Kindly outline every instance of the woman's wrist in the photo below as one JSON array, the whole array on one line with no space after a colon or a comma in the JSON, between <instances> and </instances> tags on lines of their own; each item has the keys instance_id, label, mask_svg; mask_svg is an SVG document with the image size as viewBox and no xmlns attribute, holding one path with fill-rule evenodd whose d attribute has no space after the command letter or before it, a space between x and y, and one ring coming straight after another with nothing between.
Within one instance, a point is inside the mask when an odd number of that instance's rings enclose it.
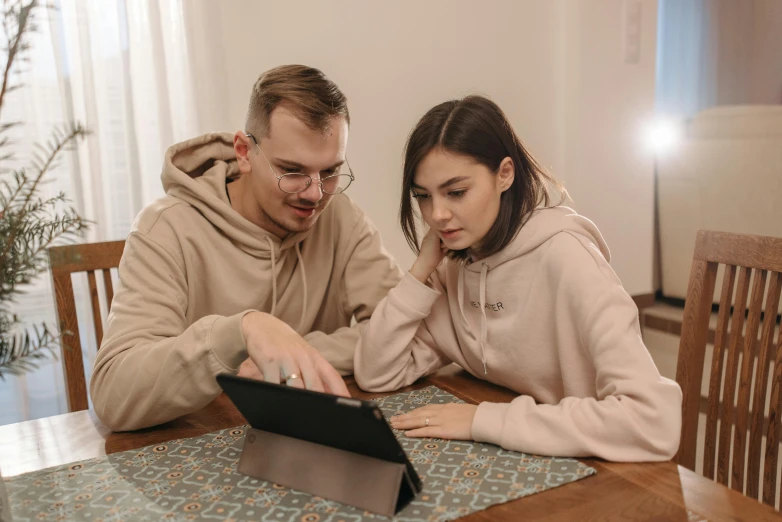
<instances>
[{"instance_id":1,"label":"woman's wrist","mask_svg":"<svg viewBox=\"0 0 782 522\"><path fill-rule=\"evenodd\" d=\"M434 269L430 269L422 268L416 261L409 271L416 279L422 283L426 283L430 275L433 273Z\"/></svg>"}]
</instances>

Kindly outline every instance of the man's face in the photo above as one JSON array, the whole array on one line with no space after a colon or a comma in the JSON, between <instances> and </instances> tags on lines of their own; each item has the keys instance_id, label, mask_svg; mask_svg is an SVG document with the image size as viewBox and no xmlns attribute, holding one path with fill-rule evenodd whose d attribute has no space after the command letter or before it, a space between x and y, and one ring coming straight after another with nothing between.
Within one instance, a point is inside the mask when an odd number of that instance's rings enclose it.
<instances>
[{"instance_id":1,"label":"man's face","mask_svg":"<svg viewBox=\"0 0 782 522\"><path fill-rule=\"evenodd\" d=\"M280 238L310 229L315 223L333 196L323 193L319 183L313 182L303 191L296 194L290 194L280 190L277 177L294 172L306 174L315 179L324 178L339 171L345 162L348 133L348 125L344 117L333 118L326 132L311 129L282 104L272 111L266 136L256 135L258 147L252 138L239 133L235 136L234 145L242 174L242 199L245 203L245 210L252 214L252 220ZM255 129L247 129L251 134Z\"/></svg>"}]
</instances>

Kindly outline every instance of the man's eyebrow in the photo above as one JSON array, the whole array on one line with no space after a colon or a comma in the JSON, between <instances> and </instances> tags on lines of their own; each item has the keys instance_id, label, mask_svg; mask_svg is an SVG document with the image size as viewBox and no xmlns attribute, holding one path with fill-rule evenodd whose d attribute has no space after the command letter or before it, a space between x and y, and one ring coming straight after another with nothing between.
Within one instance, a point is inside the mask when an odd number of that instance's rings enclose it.
<instances>
[{"instance_id":1,"label":"man's eyebrow","mask_svg":"<svg viewBox=\"0 0 782 522\"><path fill-rule=\"evenodd\" d=\"M295 161L289 160L282 158L276 158L275 162L285 166L287 166L301 170L303 170L307 167ZM329 170L334 169L341 166L345 164L345 160L341 160L326 168L321 170Z\"/></svg>"}]
</instances>

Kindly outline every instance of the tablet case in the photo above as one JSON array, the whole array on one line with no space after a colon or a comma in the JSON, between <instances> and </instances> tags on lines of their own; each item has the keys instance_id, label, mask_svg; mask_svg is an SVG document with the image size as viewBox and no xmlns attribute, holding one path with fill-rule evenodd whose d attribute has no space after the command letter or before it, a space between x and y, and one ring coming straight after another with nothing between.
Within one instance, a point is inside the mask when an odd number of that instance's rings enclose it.
<instances>
[{"instance_id":1,"label":"tablet case","mask_svg":"<svg viewBox=\"0 0 782 522\"><path fill-rule=\"evenodd\" d=\"M391 517L409 503L421 489L421 482L378 407L370 402L330 395L223 374L217 377L218 382L251 426L246 435L238 467L240 473Z\"/></svg>"}]
</instances>

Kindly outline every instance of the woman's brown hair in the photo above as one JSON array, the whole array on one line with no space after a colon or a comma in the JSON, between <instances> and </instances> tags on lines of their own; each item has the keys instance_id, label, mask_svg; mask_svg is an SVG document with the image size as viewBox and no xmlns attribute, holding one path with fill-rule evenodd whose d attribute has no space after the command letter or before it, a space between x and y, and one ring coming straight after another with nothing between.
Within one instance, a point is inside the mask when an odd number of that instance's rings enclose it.
<instances>
[{"instance_id":1,"label":"woman's brown hair","mask_svg":"<svg viewBox=\"0 0 782 522\"><path fill-rule=\"evenodd\" d=\"M441 148L449 152L469 157L494 172L498 171L502 161L508 156L512 159L515 172L513 184L502 193L498 216L477 250L473 250L472 254L480 258L489 256L505 248L538 207L551 205L550 188L556 188L562 197L557 204L563 203L568 195L564 187L543 169L521 143L504 113L494 102L482 96L472 95L459 100L453 100L442 103L429 110L420 120L410 134L405 151L400 219L403 232L410 247L418 254L420 247L416 226L416 214L413 207L413 184L417 169L422 160L435 148ZM449 257L463 259L468 258L468 250L449 251Z\"/></svg>"}]
</instances>

